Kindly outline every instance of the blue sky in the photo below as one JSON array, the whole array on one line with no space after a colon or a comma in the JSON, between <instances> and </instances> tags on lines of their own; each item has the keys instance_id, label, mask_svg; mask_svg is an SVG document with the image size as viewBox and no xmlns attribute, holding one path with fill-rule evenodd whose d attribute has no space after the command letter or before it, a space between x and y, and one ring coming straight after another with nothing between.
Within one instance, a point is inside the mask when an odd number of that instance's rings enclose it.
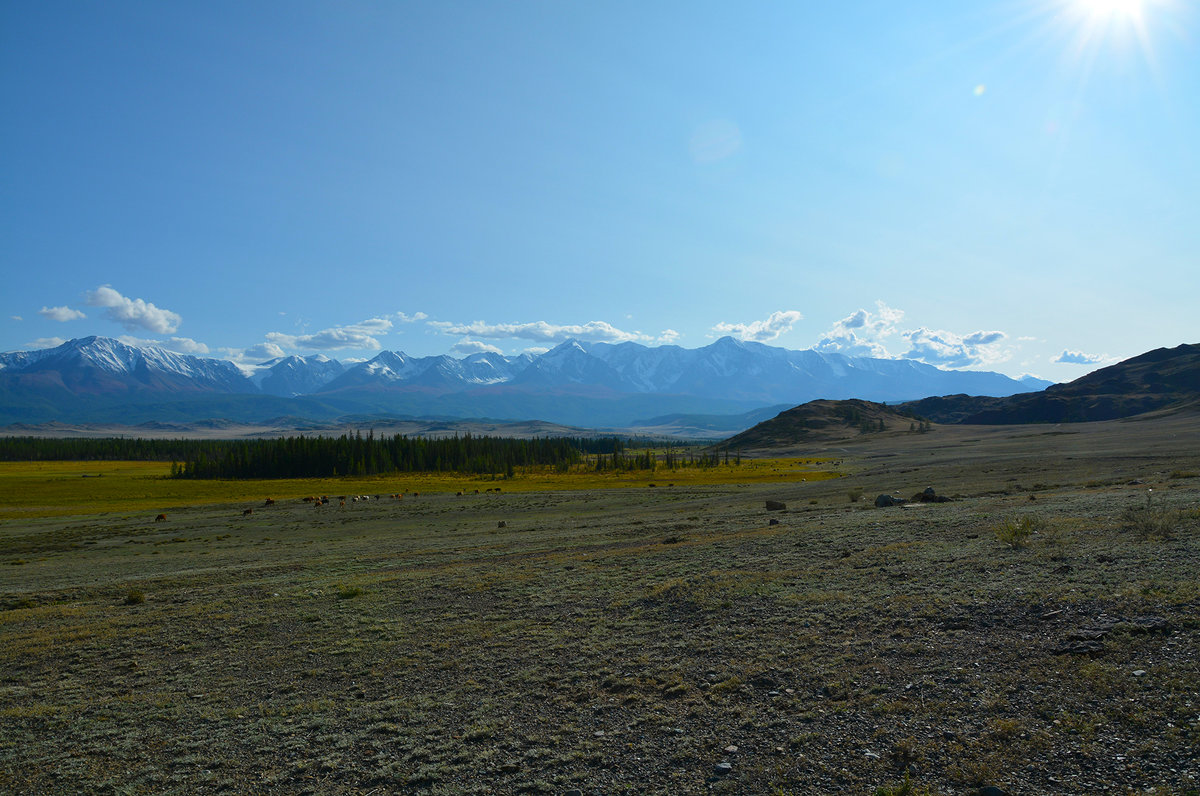
<instances>
[{"instance_id":1,"label":"blue sky","mask_svg":"<svg viewBox=\"0 0 1200 796\"><path fill-rule=\"evenodd\" d=\"M0 350L23 350L95 333L248 362L282 352L365 359L384 349L426 354L545 349L568 337L701 347L726 334L779 346L896 357L1064 380L1147 350L1200 339L1200 10L1188 0L1002 0L995 2L361 2L50 2L0 4L0 258L7 276L0 303Z\"/></svg>"}]
</instances>

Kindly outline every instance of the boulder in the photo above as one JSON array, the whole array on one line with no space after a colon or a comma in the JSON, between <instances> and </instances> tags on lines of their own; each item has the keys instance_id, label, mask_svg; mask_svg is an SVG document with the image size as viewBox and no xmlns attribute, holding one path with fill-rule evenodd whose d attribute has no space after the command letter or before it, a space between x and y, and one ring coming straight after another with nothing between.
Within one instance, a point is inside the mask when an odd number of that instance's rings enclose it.
<instances>
[{"instance_id":1,"label":"boulder","mask_svg":"<svg viewBox=\"0 0 1200 796\"><path fill-rule=\"evenodd\" d=\"M779 511L786 510L786 504L782 502L771 500L767 500L765 505L767 511Z\"/></svg>"}]
</instances>

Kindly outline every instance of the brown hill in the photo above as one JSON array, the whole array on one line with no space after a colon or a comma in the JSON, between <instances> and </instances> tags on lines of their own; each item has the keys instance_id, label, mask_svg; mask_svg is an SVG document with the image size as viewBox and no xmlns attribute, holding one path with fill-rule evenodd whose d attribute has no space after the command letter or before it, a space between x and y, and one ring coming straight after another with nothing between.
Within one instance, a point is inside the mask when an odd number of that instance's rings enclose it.
<instances>
[{"instance_id":1,"label":"brown hill","mask_svg":"<svg viewBox=\"0 0 1200 796\"><path fill-rule=\"evenodd\" d=\"M1071 382L1052 386L1043 391L998 398L958 395L928 398L903 404L897 408L939 422L983 425L1098 421L1130 417L1152 411L1184 407L1200 399L1200 344L1185 344L1172 348L1160 348L1093 372Z\"/></svg>"},{"instance_id":2,"label":"brown hill","mask_svg":"<svg viewBox=\"0 0 1200 796\"><path fill-rule=\"evenodd\" d=\"M920 426L920 421L913 415L882 404L855 399L847 400L815 400L782 412L772 419L760 423L720 444L719 449L744 450L767 449L799 443L823 443L846 440L864 435L889 431L909 431Z\"/></svg>"}]
</instances>

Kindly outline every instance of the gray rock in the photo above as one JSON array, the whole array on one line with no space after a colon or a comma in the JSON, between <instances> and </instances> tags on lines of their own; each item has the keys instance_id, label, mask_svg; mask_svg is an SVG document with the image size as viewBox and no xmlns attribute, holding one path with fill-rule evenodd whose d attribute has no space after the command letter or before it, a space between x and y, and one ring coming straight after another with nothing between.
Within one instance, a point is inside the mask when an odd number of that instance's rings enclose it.
<instances>
[{"instance_id":1,"label":"gray rock","mask_svg":"<svg viewBox=\"0 0 1200 796\"><path fill-rule=\"evenodd\" d=\"M728 762L720 762L714 766L714 773L721 776L727 775L731 773L733 768L732 764Z\"/></svg>"}]
</instances>

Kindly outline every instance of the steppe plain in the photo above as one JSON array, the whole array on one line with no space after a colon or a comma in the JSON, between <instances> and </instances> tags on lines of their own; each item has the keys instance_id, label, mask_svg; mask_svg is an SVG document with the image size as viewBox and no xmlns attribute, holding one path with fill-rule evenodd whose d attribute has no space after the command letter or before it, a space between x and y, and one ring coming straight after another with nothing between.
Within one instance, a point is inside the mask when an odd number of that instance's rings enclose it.
<instances>
[{"instance_id":1,"label":"steppe plain","mask_svg":"<svg viewBox=\"0 0 1200 796\"><path fill-rule=\"evenodd\" d=\"M766 482L689 484L661 471L622 488L481 491L452 485L414 497L313 507L300 492L212 503L176 499L159 523L146 508L71 513L8 505L0 515L0 792L19 794L78 793L467 794L1196 793L1200 778L1200 417L1194 412L1102 423L1055 426L938 426L928 433L893 431L762 454L823 458L823 464L783 466ZM952 502L876 509L876 494L914 495L929 486ZM1023 518L1034 532L1023 547L1006 544L996 531ZM344 482L344 493L408 491L401 477L389 485ZM822 467L840 478L807 478ZM103 479L77 479L83 492Z\"/></svg>"}]
</instances>

